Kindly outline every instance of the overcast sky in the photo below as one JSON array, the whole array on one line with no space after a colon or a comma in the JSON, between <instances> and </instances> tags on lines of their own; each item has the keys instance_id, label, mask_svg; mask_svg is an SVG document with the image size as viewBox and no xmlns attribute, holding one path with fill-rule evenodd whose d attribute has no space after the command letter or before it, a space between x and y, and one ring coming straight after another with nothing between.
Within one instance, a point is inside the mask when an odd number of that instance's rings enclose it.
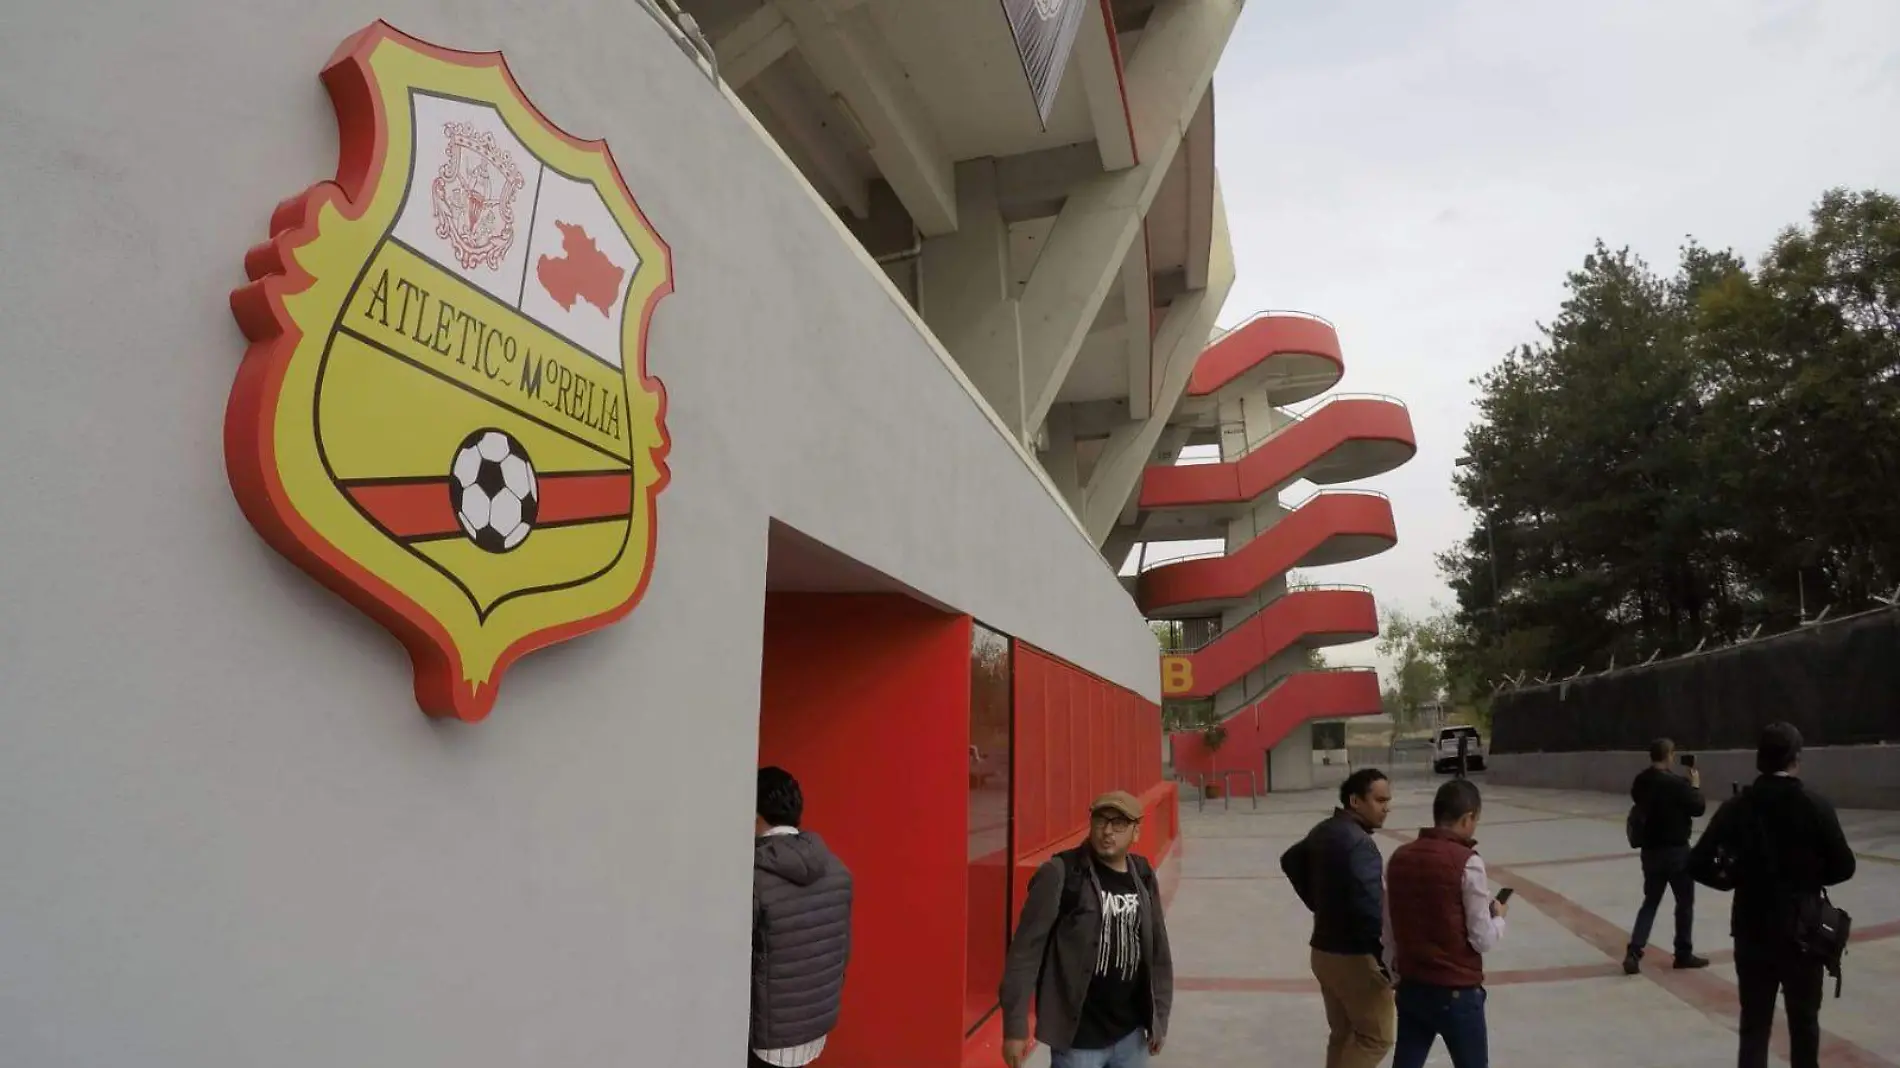
<instances>
[{"instance_id":1,"label":"overcast sky","mask_svg":"<svg viewBox=\"0 0 1900 1068\"><path fill-rule=\"evenodd\" d=\"M1408 466L1363 484L1393 497L1400 545L1373 559L1314 571L1315 580L1371 584L1382 602L1418 615L1451 598L1433 559L1472 524L1449 488L1452 466L1473 413L1471 380L1555 314L1563 279L1599 236L1668 268L1685 233L1754 258L1830 185L1900 191L1900 0L1510 0L1352 0L1328 4L1254 3L1247 8L1216 76L1217 155L1239 274L1221 320L1227 326L1262 308L1291 308L1320 313L1338 324L1347 370L1339 391L1392 393L1409 404L1420 450ZM1371 643L1332 650L1333 663L1372 662Z\"/></svg>"}]
</instances>

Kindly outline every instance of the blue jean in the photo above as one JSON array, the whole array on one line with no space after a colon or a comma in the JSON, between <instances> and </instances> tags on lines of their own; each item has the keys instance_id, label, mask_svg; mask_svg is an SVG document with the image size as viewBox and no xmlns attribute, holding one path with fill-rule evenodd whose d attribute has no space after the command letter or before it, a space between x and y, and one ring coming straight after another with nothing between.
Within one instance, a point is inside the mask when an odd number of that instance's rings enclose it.
<instances>
[{"instance_id":1,"label":"blue jean","mask_svg":"<svg viewBox=\"0 0 1900 1068\"><path fill-rule=\"evenodd\" d=\"M1051 1068L1147 1068L1149 1061L1148 1040L1145 1030L1138 1029L1108 1049L1052 1051Z\"/></svg>"},{"instance_id":2,"label":"blue jean","mask_svg":"<svg viewBox=\"0 0 1900 1068\"><path fill-rule=\"evenodd\" d=\"M1401 980L1396 994L1397 1032L1393 1068L1423 1068L1435 1038L1443 1037L1454 1068L1488 1068L1488 1035L1485 1014L1487 994L1483 987L1454 989Z\"/></svg>"},{"instance_id":3,"label":"blue jean","mask_svg":"<svg viewBox=\"0 0 1900 1068\"><path fill-rule=\"evenodd\" d=\"M1665 890L1674 894L1675 926L1674 949L1678 959L1692 955L1695 884L1688 871L1690 848L1683 846L1645 849L1640 853L1644 878L1643 899L1629 942L1629 951L1639 956L1647 945Z\"/></svg>"}]
</instances>

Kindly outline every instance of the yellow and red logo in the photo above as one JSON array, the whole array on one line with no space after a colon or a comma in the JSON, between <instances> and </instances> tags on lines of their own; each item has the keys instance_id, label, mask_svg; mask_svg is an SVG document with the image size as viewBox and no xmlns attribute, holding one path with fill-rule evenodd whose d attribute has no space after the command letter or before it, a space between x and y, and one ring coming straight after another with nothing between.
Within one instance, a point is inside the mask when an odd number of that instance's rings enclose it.
<instances>
[{"instance_id":1,"label":"yellow and red logo","mask_svg":"<svg viewBox=\"0 0 1900 1068\"><path fill-rule=\"evenodd\" d=\"M498 53L468 54L428 45L379 22L347 39L322 72L339 120L339 175L278 206L268 240L245 257L249 283L232 293L233 312L250 343L228 401L224 441L230 482L247 518L272 546L393 631L412 654L417 700L427 713L478 721L491 709L502 674L522 654L612 623L631 611L647 585L656 546L656 498L667 481L664 387L645 373L645 339L655 306L671 289L670 251L637 207L604 143L575 140L530 105Z\"/></svg>"}]
</instances>

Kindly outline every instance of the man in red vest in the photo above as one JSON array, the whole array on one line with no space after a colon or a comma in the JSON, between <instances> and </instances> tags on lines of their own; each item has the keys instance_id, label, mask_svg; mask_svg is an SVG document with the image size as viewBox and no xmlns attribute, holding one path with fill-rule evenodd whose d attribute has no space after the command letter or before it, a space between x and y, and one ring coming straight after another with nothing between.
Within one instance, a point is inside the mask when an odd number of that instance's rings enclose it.
<instances>
[{"instance_id":1,"label":"man in red vest","mask_svg":"<svg viewBox=\"0 0 1900 1068\"><path fill-rule=\"evenodd\" d=\"M1433 803L1434 827L1421 830L1417 839L1396 850L1387 865L1385 945L1397 978L1397 1037L1392 1068L1422 1068L1436 1038L1443 1037L1454 1068L1488 1068L1483 955L1495 947L1504 935L1507 903L1493 898L1474 836L1482 812L1479 788L1468 779L1454 779L1440 786Z\"/></svg>"}]
</instances>

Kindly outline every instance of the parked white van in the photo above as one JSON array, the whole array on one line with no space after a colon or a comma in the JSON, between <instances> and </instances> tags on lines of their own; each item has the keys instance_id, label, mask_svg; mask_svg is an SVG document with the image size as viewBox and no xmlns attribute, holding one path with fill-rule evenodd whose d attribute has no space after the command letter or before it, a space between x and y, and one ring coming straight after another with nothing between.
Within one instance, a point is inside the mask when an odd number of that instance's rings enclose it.
<instances>
[{"instance_id":1,"label":"parked white van","mask_svg":"<svg viewBox=\"0 0 1900 1068\"><path fill-rule=\"evenodd\" d=\"M1443 773L1453 771L1457 768L1460 736L1465 738L1467 770L1482 770L1486 767L1482 738L1476 727L1465 725L1455 725L1438 728L1433 757L1434 772Z\"/></svg>"}]
</instances>

